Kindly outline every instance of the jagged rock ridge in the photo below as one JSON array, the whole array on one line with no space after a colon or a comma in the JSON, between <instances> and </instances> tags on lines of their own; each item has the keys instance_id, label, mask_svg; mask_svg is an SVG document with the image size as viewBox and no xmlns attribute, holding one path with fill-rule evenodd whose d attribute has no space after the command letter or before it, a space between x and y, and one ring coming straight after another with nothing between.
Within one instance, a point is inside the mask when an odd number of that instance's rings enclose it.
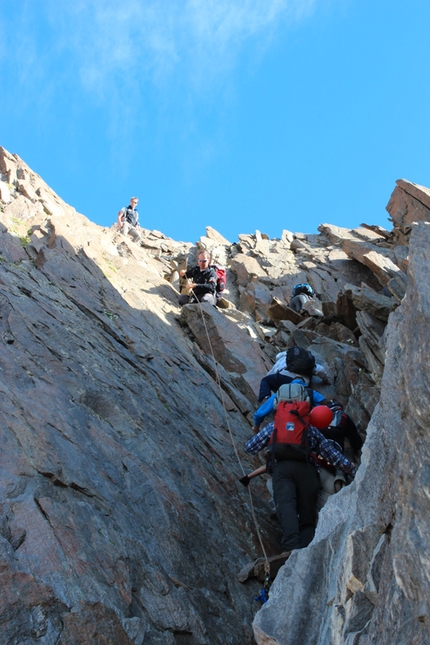
<instances>
[{"instance_id":1,"label":"jagged rock ridge","mask_svg":"<svg viewBox=\"0 0 430 645\"><path fill-rule=\"evenodd\" d=\"M241 473L232 439L246 469L260 462L243 457L242 444L249 436L259 380L271 365L277 351L295 343L311 348L332 374L333 386L317 389L341 399L363 435L379 399L386 352L396 334L387 337L387 322L392 311L400 322L411 288L409 243L414 213L425 222L425 189L400 180L389 205L394 231L364 225L352 231L322 224L319 236L284 231L280 240L269 240L264 234L242 235L234 245L209 227L196 245L173 241L157 231L145 230L142 248L122 236L115 228L99 228L62 201L20 158L0 149L0 299L0 354L3 443L0 474L0 573L4 594L0 609L1 643L33 643L238 644L254 642L251 625L257 606L252 600L260 588L255 580L241 586L235 575L242 565L261 554L247 493L236 480ZM210 307L177 307L175 267L195 257L196 248L209 248L218 260L228 265L228 297L237 307L220 311ZM306 569L306 556L333 532L341 544L338 515L346 518L349 506L359 506L360 475L356 485L328 503L314 545L287 564L278 576L271 600L254 621L258 642L266 642L272 626L281 644L279 623L270 616L277 607L277 592L297 562ZM270 517L270 498L263 479L251 487L262 538L269 555L279 549L279 527ZM286 305L294 283L311 280L319 298L307 317L294 317ZM353 631L344 596L332 627L325 626L327 637L345 643ZM368 605L358 602L362 588L353 589L353 615L369 615ZM373 452L368 441L360 473L367 472ZM326 643L313 628L307 642ZM374 548L375 530L362 538ZM356 518L348 524L350 532L362 526ZM327 561L322 557L319 569L328 576ZM339 549L339 562L350 556Z\"/></svg>"},{"instance_id":2,"label":"jagged rock ridge","mask_svg":"<svg viewBox=\"0 0 430 645\"><path fill-rule=\"evenodd\" d=\"M328 503L322 512L313 543L303 552L295 552L278 576L273 586L271 599L257 616L254 625L258 644L354 645L425 644L430 642L429 618L430 596L428 553L429 482L428 477L429 441L428 371L429 349L429 289L427 281L423 280L429 261L430 226L427 221L416 226L410 239L409 280L406 295L401 305L390 318L385 337L386 364L382 384L381 398L368 428L362 463L354 484Z\"/></svg>"}]
</instances>

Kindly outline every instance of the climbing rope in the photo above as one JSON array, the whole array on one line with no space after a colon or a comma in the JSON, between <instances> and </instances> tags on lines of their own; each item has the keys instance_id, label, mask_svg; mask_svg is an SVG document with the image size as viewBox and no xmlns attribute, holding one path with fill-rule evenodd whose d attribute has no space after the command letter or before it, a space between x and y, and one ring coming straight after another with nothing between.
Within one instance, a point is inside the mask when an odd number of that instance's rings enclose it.
<instances>
[{"instance_id":1,"label":"climbing rope","mask_svg":"<svg viewBox=\"0 0 430 645\"><path fill-rule=\"evenodd\" d=\"M261 605L265 604L269 599L270 579L270 566L267 561L265 564L265 578L264 582L263 587L259 596L255 597L254 600L261 603Z\"/></svg>"},{"instance_id":2,"label":"climbing rope","mask_svg":"<svg viewBox=\"0 0 430 645\"><path fill-rule=\"evenodd\" d=\"M215 379L219 389L219 393L223 409L224 417L234 451L243 475L244 477L246 475L233 435L230 425L224 401L223 392L221 385L221 381L218 368L218 363L215 357L211 341L205 319L202 304L198 299L194 291L190 291L196 299L198 303L211 355L214 362L216 379ZM265 548L262 539L256 515L251 490L249 486L248 488L249 498L252 518L265 562L265 570L267 583L262 591L262 597L268 594L270 566ZM262 602L267 602L267 599Z\"/></svg>"}]
</instances>

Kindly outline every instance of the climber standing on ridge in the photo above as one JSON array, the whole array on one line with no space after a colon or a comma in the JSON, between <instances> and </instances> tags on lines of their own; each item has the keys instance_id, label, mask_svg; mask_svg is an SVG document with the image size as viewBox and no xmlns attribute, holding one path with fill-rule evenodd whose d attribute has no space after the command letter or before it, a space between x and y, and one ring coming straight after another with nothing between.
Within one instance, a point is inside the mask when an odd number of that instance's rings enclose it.
<instances>
[{"instance_id":1,"label":"climber standing on ridge","mask_svg":"<svg viewBox=\"0 0 430 645\"><path fill-rule=\"evenodd\" d=\"M179 305L182 306L188 304L199 302L208 302L213 305L215 305L216 294L217 276L215 269L210 266L210 255L208 251L201 251L198 256L198 264L187 271L182 269L179 273L181 277L186 276L192 282L187 286L193 290L190 295L183 294L179 296Z\"/></svg>"},{"instance_id":2,"label":"climber standing on ridge","mask_svg":"<svg viewBox=\"0 0 430 645\"><path fill-rule=\"evenodd\" d=\"M122 208L118 213L118 226L124 236L125 235L129 234L133 239L137 244L141 238L139 231L138 219L139 217L137 208L138 198L134 197L131 197L129 206Z\"/></svg>"}]
</instances>

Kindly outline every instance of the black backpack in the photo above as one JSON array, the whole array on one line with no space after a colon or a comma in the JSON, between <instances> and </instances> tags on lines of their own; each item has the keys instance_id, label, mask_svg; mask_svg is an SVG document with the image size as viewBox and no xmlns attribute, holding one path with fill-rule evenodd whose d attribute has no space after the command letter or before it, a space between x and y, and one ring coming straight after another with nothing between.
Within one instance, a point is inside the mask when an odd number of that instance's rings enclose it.
<instances>
[{"instance_id":1,"label":"black backpack","mask_svg":"<svg viewBox=\"0 0 430 645\"><path fill-rule=\"evenodd\" d=\"M291 372L297 374L309 377L311 377L315 368L316 362L315 358L311 352L303 348L295 346L287 350L286 357L286 369Z\"/></svg>"}]
</instances>

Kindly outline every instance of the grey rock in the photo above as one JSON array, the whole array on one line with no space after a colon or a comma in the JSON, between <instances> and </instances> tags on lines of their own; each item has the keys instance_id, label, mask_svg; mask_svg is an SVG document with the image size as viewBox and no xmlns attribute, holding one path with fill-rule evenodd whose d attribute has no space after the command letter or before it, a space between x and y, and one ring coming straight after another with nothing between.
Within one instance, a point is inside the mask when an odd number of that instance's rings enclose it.
<instances>
[{"instance_id":1,"label":"grey rock","mask_svg":"<svg viewBox=\"0 0 430 645\"><path fill-rule=\"evenodd\" d=\"M396 238L398 243L403 244L408 241L414 222L422 221L426 222L430 221L430 193L429 189L418 185L403 179L396 181L397 185L392 195L386 208L390 215L395 226Z\"/></svg>"},{"instance_id":2,"label":"grey rock","mask_svg":"<svg viewBox=\"0 0 430 645\"><path fill-rule=\"evenodd\" d=\"M397 299L391 298L375 291L365 285L361 287L356 287L347 283L344 288L344 292L347 297L350 298L354 306L358 310L363 310L386 323L390 314L398 304Z\"/></svg>"},{"instance_id":3,"label":"grey rock","mask_svg":"<svg viewBox=\"0 0 430 645\"><path fill-rule=\"evenodd\" d=\"M216 243L228 246L231 246L231 244L228 240L212 227L208 226L206 228L206 237L216 242Z\"/></svg>"},{"instance_id":4,"label":"grey rock","mask_svg":"<svg viewBox=\"0 0 430 645\"><path fill-rule=\"evenodd\" d=\"M284 320L288 320L296 324L297 324L303 320L302 316L298 314L284 303L278 298L272 297L270 304L267 309L267 314L269 318L273 323L277 324Z\"/></svg>"},{"instance_id":5,"label":"grey rock","mask_svg":"<svg viewBox=\"0 0 430 645\"><path fill-rule=\"evenodd\" d=\"M429 639L428 609L430 602L425 560L428 547L428 532L425 527L429 511L429 500L425 492L430 444L425 438L429 418L424 392L428 386L428 371L424 358L428 353L426 328L430 314L427 282L420 279L421 272L429 260L430 225L421 223L411 235L409 283L405 299L390 317L386 334L386 360L381 392L381 400L372 417L356 482L328 501L322 512L315 539L307 549L294 553L278 575L268 603L258 613L254 622L254 632L258 643L325 645L330 643L391 644L427 643ZM302 620L304 616L319 616L313 630ZM289 598L288 610L283 609L287 593ZM406 399L400 395L405 387Z\"/></svg>"},{"instance_id":6,"label":"grey rock","mask_svg":"<svg viewBox=\"0 0 430 645\"><path fill-rule=\"evenodd\" d=\"M8 186L4 181L0 181L0 200L3 202L8 203L11 201L11 197L10 190Z\"/></svg>"},{"instance_id":7,"label":"grey rock","mask_svg":"<svg viewBox=\"0 0 430 645\"><path fill-rule=\"evenodd\" d=\"M2 433L0 480L0 572L2 588L0 644L24 643L89 645L102 633L106 643L145 645L209 644L240 645L252 642L253 600L262 587L252 578L242 585L236 575L247 563L262 557L260 538L269 557L279 555L279 525L270 517L272 502L263 477L254 479L248 492L238 481L243 471L262 465L262 458L243 454L243 443L250 437L259 383L281 350L296 344L309 348L330 373L332 384L311 383L326 396L339 398L366 439L356 481L329 501L321 512L316 538L307 550L293 553L276 577L269 602L258 614L254 625L257 642L321 644L423 642L428 634L428 586L426 576L428 489L428 284L422 277L428 268L429 225L400 217L390 233L367 225L351 231L325 225L317 235L283 233L279 241L257 231L232 245L209 226L199 242L175 242L159 231L142 230L143 247L123 237L115 227L101 229L62 201L20 158L0 148L0 174L9 184L10 202L3 200L0 218L0 418ZM186 262L193 264L202 245L223 257L228 269L228 298L238 308L223 310L197 304L178 309L177 272ZM268 317L271 303L288 303L294 283L311 281L321 303L321 314L294 321ZM406 199L420 200L421 188L401 187Z\"/></svg>"}]
</instances>

